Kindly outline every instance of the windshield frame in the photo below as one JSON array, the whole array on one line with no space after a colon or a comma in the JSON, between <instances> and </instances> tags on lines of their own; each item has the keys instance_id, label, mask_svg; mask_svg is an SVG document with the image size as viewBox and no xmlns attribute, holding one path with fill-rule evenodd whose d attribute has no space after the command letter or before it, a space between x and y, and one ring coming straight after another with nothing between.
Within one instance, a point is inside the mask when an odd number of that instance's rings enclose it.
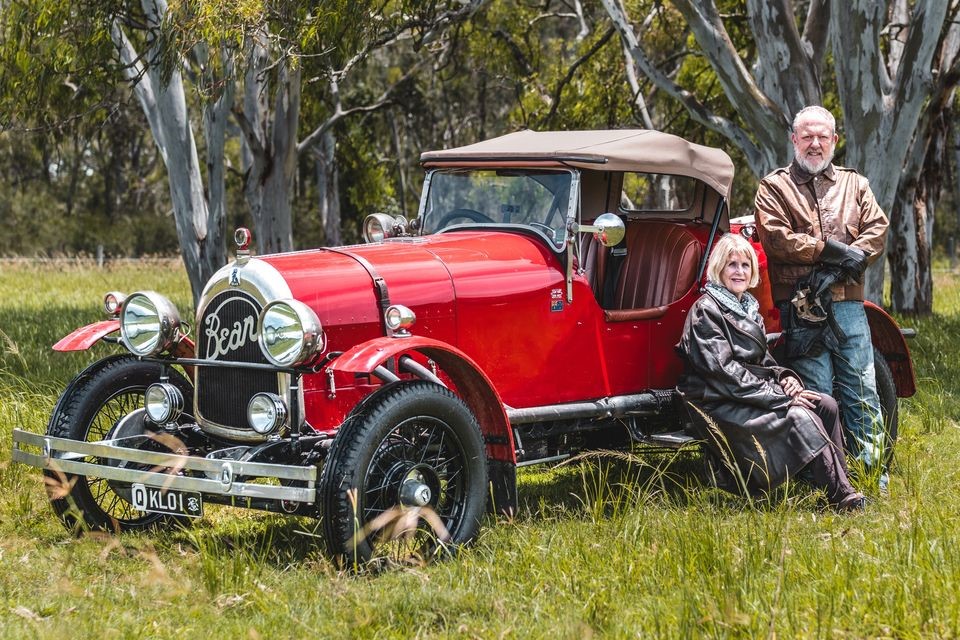
<instances>
[{"instance_id":1,"label":"windshield frame","mask_svg":"<svg viewBox=\"0 0 960 640\"><path fill-rule=\"evenodd\" d=\"M428 170L424 179L417 216L420 235L440 234L458 230L508 230L532 233L545 240L546 244L556 253L563 253L569 241L569 223L578 219L580 204L580 173L577 169L569 167L489 166L477 166L436 167ZM553 197L549 207L548 221L560 213L561 219L548 228L545 223L481 222L470 220L453 224L448 224L441 228L431 229L427 211L430 202L431 190L435 185L435 177L445 174L501 173L505 175L514 174L522 175L565 174L569 175L569 183L563 187L568 190L565 198L557 198L562 195L563 189L553 193L544 184L540 183Z\"/></svg>"}]
</instances>

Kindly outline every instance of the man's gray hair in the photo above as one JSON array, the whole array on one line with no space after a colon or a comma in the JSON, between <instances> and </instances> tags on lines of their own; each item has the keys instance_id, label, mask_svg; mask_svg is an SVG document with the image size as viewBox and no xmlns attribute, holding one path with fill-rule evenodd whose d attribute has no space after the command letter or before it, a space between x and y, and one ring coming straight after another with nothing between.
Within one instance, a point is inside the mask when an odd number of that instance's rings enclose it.
<instances>
[{"instance_id":1,"label":"man's gray hair","mask_svg":"<svg viewBox=\"0 0 960 640\"><path fill-rule=\"evenodd\" d=\"M801 120L808 115L814 115L827 120L832 130L836 133L836 122L835 118L831 112L823 107L815 105L805 107L796 113L795 117L792 124L792 128L795 133Z\"/></svg>"}]
</instances>

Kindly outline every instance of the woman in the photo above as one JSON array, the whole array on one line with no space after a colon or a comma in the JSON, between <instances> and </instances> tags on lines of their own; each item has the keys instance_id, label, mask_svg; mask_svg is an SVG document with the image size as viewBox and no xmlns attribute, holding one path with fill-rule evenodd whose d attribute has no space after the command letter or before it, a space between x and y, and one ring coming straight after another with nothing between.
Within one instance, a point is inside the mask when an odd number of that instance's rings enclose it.
<instances>
[{"instance_id":1,"label":"woman","mask_svg":"<svg viewBox=\"0 0 960 640\"><path fill-rule=\"evenodd\" d=\"M837 406L832 397L804 389L796 373L777 365L766 348L765 334L757 300L746 290L759 283L757 257L750 243L738 234L727 234L718 241L709 258L706 292L690 309L678 350L685 361L685 372L677 388L687 401L710 418L710 422L694 420L706 433L701 434L710 450L739 480L737 484L753 493L769 491L806 468L805 478L814 486L824 490L831 505L841 510L858 510L864 507L864 497L855 491L848 480Z\"/></svg>"}]
</instances>

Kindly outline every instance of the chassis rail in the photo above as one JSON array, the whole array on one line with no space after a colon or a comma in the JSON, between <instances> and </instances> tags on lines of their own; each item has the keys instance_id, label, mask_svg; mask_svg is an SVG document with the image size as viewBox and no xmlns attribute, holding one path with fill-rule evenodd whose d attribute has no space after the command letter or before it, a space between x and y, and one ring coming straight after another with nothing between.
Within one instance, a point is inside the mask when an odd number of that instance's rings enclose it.
<instances>
[{"instance_id":1,"label":"chassis rail","mask_svg":"<svg viewBox=\"0 0 960 640\"><path fill-rule=\"evenodd\" d=\"M317 467L202 458L194 456L148 451L130 448L124 445L144 441L142 435L123 439L88 442L41 435L14 428L12 460L41 469L127 482L137 482L153 487L243 498L260 498L313 504L316 500ZM305 486L280 486L246 482L247 478L264 478L305 483ZM123 468L103 462L118 461L152 466L155 470L147 471ZM41 454L26 452L23 446L41 449ZM207 477L183 475L184 472L201 472ZM83 458L98 457L102 462L86 462Z\"/></svg>"}]
</instances>

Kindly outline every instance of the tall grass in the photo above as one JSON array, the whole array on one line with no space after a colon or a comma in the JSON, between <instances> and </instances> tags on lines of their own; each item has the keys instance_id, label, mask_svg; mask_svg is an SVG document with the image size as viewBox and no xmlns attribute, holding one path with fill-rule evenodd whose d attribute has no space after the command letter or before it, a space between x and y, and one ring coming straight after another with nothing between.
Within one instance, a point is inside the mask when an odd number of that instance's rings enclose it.
<instances>
[{"instance_id":1,"label":"tall grass","mask_svg":"<svg viewBox=\"0 0 960 640\"><path fill-rule=\"evenodd\" d=\"M406 638L759 637L955 637L960 634L960 531L955 522L960 506L960 435L957 428L960 352L960 280L949 274L938 275L936 316L921 321L902 319L920 331L912 346L920 388L916 397L902 402L900 435L889 496L875 499L861 515L840 515L818 508L818 495L803 486L792 486L759 503L708 488L698 479L700 460L693 454L610 454L589 456L558 467L520 470L521 511L511 519L487 520L477 543L451 560L424 567L402 568L375 576L340 572L322 553L316 522L213 507L191 529L132 535L71 537L57 522L47 504L39 473L10 462L10 429L15 426L42 432L59 390L85 363L107 353L55 354L48 347L77 325L100 319L99 300L105 290L155 289L170 294L183 311L189 308L189 289L178 267L53 268L0 265L0 635L5 638L336 637Z\"/></svg>"}]
</instances>

